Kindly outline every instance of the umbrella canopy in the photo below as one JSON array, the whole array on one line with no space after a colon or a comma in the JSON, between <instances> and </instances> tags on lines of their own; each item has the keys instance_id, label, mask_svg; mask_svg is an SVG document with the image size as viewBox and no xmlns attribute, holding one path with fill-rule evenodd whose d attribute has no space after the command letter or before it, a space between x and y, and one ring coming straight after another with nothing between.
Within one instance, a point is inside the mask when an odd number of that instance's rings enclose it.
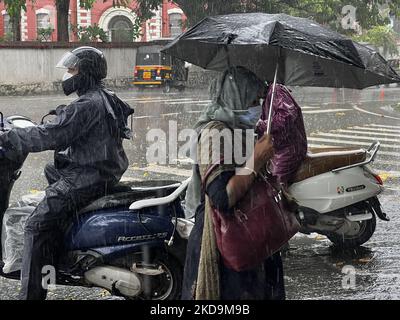
<instances>
[{"instance_id":1,"label":"umbrella canopy","mask_svg":"<svg viewBox=\"0 0 400 320\"><path fill-rule=\"evenodd\" d=\"M400 82L400 77L379 53L344 36L328 29L308 19L295 17L283 14L245 13L207 17L166 46L163 50L169 54L209 70L223 71L230 66L243 66L254 72L262 79L268 81L273 81L277 69L276 82L287 85L329 87L341 87L359 89L379 84Z\"/></svg>"}]
</instances>

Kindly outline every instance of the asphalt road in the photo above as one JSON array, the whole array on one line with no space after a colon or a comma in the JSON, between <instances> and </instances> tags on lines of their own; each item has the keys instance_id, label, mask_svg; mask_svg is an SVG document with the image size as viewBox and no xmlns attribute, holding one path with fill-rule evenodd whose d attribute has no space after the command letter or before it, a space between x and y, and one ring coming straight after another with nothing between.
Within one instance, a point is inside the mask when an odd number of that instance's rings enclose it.
<instances>
[{"instance_id":1,"label":"asphalt road","mask_svg":"<svg viewBox=\"0 0 400 320\"><path fill-rule=\"evenodd\" d=\"M291 241L290 248L284 255L285 275L288 299L400 299L400 268L398 262L400 255L400 219L398 215L400 187L399 149L400 113L397 103L400 97L400 89L394 88L384 89L368 89L361 92L345 90L293 88L293 93L303 110L309 146L358 146L366 148L375 139L381 140L382 146L373 168L380 173L387 189L380 197L384 210L391 218L390 222L377 221L377 229L373 237L363 246L351 252L338 252L325 237L312 234L307 236L299 234ZM146 162L146 151L150 143L147 139L149 130L157 128L164 130L167 140L170 134L169 129L176 123L178 131L194 125L200 113L209 102L207 91L188 91L183 93L173 92L165 95L155 89L139 92L134 90L118 92L120 96L135 108L133 120L134 137L132 141L126 141L125 146L130 162L130 166L123 179L160 179L169 178L182 180L190 175L190 167L184 159L178 159L177 165L163 165ZM43 115L60 104L66 104L74 99L59 95L48 96L0 97L0 109L5 115L22 114L39 123ZM43 166L52 159L52 152L30 154L24 166L22 176L16 183L11 196L11 202L18 200L22 195L45 189L46 183L43 173ZM116 299L101 289L72 288L59 286L49 293L48 299ZM19 287L19 282L0 278L0 299L16 299ZM355 272L355 284L349 289L343 287L344 268L352 267Z\"/></svg>"}]
</instances>

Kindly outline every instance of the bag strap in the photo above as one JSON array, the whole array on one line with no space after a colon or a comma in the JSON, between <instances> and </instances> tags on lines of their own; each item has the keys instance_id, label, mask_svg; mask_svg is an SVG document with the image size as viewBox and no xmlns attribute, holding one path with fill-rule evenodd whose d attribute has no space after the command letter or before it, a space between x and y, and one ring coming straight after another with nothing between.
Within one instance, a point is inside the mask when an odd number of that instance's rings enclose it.
<instances>
[{"instance_id":1,"label":"bag strap","mask_svg":"<svg viewBox=\"0 0 400 320\"><path fill-rule=\"evenodd\" d=\"M206 189L206 184L209 177L215 168L224 163L224 157L221 157L219 161L215 163L208 167L208 168L203 178L202 179L202 184L201 182L202 188L202 192L205 193Z\"/></svg>"}]
</instances>

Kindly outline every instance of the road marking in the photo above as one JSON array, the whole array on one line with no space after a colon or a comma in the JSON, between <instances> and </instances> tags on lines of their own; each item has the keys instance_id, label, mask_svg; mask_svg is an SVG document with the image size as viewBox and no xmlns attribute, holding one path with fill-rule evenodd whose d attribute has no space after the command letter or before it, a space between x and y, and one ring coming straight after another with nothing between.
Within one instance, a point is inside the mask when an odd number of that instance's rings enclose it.
<instances>
[{"instance_id":1,"label":"road marking","mask_svg":"<svg viewBox=\"0 0 400 320\"><path fill-rule=\"evenodd\" d=\"M308 148L334 148L338 146L324 145L316 144L312 144L308 143Z\"/></svg>"},{"instance_id":2,"label":"road marking","mask_svg":"<svg viewBox=\"0 0 400 320\"><path fill-rule=\"evenodd\" d=\"M385 132L396 133L400 133L400 130L391 129L379 128L374 128L373 130L380 132ZM353 126L348 128L360 130L367 131L371 132L371 128L362 127L358 126Z\"/></svg>"},{"instance_id":3,"label":"road marking","mask_svg":"<svg viewBox=\"0 0 400 320\"><path fill-rule=\"evenodd\" d=\"M308 106L304 106L300 108L303 110L310 109L320 109L320 107L314 107Z\"/></svg>"},{"instance_id":4,"label":"road marking","mask_svg":"<svg viewBox=\"0 0 400 320\"><path fill-rule=\"evenodd\" d=\"M23 101L38 101L42 100L57 101L65 101L65 100L69 101L73 101L74 100L69 97L59 97L55 96L55 97L50 96L47 96L43 97L31 97L19 98Z\"/></svg>"},{"instance_id":5,"label":"road marking","mask_svg":"<svg viewBox=\"0 0 400 320\"><path fill-rule=\"evenodd\" d=\"M186 111L186 113L200 113L204 111L202 110L189 110L191 111Z\"/></svg>"},{"instance_id":6,"label":"road marking","mask_svg":"<svg viewBox=\"0 0 400 320\"><path fill-rule=\"evenodd\" d=\"M143 102L156 102L173 101L183 101L188 100L186 101L193 100L193 98L171 98L167 99L163 98L154 98L148 97L150 98L125 98L124 101L128 101Z\"/></svg>"},{"instance_id":7,"label":"road marking","mask_svg":"<svg viewBox=\"0 0 400 320\"><path fill-rule=\"evenodd\" d=\"M169 104L179 105L182 104L191 104L196 105L203 104L207 105L212 101L206 100L192 100L190 101L186 101L170 102L168 101Z\"/></svg>"},{"instance_id":8,"label":"road marking","mask_svg":"<svg viewBox=\"0 0 400 320\"><path fill-rule=\"evenodd\" d=\"M400 165L398 161L394 160L383 160L377 159L374 161L376 164L383 165L393 165L391 166L395 165L395 166L400 168ZM379 150L378 152L378 156L380 154Z\"/></svg>"},{"instance_id":9,"label":"road marking","mask_svg":"<svg viewBox=\"0 0 400 320\"><path fill-rule=\"evenodd\" d=\"M353 106L354 109L360 112L377 116L384 118L399 120L400 120L400 118L396 117L389 116L382 114L380 114L368 111L360 108L356 106Z\"/></svg>"},{"instance_id":10,"label":"road marking","mask_svg":"<svg viewBox=\"0 0 400 320\"><path fill-rule=\"evenodd\" d=\"M175 167L169 167L161 165L159 165L153 164L155 165L150 165L146 167L140 168L138 170L149 172L159 173L177 175L189 177L192 176L192 170L173 168Z\"/></svg>"},{"instance_id":11,"label":"road marking","mask_svg":"<svg viewBox=\"0 0 400 320\"><path fill-rule=\"evenodd\" d=\"M366 124L366 126L371 127L369 126L376 127L384 128L399 129L400 131L400 126L383 125L378 124Z\"/></svg>"},{"instance_id":12,"label":"road marking","mask_svg":"<svg viewBox=\"0 0 400 320\"><path fill-rule=\"evenodd\" d=\"M348 111L354 111L351 109L321 109L319 110L307 111L303 111L302 113L308 114L312 114L329 113L334 113Z\"/></svg>"},{"instance_id":13,"label":"road marking","mask_svg":"<svg viewBox=\"0 0 400 320\"><path fill-rule=\"evenodd\" d=\"M388 190L400 192L400 188L395 188L387 186L384 186L384 188Z\"/></svg>"},{"instance_id":14,"label":"road marking","mask_svg":"<svg viewBox=\"0 0 400 320\"><path fill-rule=\"evenodd\" d=\"M161 114L159 115L163 117L174 116L179 115L183 113L163 113L165 114Z\"/></svg>"},{"instance_id":15,"label":"road marking","mask_svg":"<svg viewBox=\"0 0 400 320\"><path fill-rule=\"evenodd\" d=\"M356 135L348 135L332 133L317 133L312 137L317 136L324 136L331 137L344 138L355 139L368 140L372 142L377 139L370 137L368 137ZM396 142L400 142L400 139L381 138L378 139L379 141Z\"/></svg>"},{"instance_id":16,"label":"road marking","mask_svg":"<svg viewBox=\"0 0 400 320\"><path fill-rule=\"evenodd\" d=\"M156 118L156 116L134 116L133 119L143 119L152 118Z\"/></svg>"},{"instance_id":17,"label":"road marking","mask_svg":"<svg viewBox=\"0 0 400 320\"><path fill-rule=\"evenodd\" d=\"M335 143L343 145L349 144L352 145L369 146L372 144L367 142L353 141L346 141L334 139L330 139L314 137L307 137L307 141L308 140L319 142L326 142ZM381 144L381 148L382 147L393 149L400 149L400 146L396 146L385 144ZM400 156L400 153L397 154Z\"/></svg>"},{"instance_id":18,"label":"road marking","mask_svg":"<svg viewBox=\"0 0 400 320\"><path fill-rule=\"evenodd\" d=\"M166 99L162 100L148 100L132 101L141 104L159 103L168 104L172 104L176 105L183 104L208 104L212 101L210 100L202 100L184 99ZM130 101L129 99L125 99L124 101Z\"/></svg>"},{"instance_id":19,"label":"road marking","mask_svg":"<svg viewBox=\"0 0 400 320\"><path fill-rule=\"evenodd\" d=\"M366 135L380 136L389 137L399 137L399 134L395 134L385 133L372 131L366 132L368 131L351 130L343 129L337 129L332 132L335 132L352 133Z\"/></svg>"},{"instance_id":20,"label":"road marking","mask_svg":"<svg viewBox=\"0 0 400 320\"><path fill-rule=\"evenodd\" d=\"M389 178L392 177L396 177L394 178L400 177L400 171L393 171L377 170L375 168L375 171L377 171L378 175L382 175L384 174L388 176Z\"/></svg>"}]
</instances>

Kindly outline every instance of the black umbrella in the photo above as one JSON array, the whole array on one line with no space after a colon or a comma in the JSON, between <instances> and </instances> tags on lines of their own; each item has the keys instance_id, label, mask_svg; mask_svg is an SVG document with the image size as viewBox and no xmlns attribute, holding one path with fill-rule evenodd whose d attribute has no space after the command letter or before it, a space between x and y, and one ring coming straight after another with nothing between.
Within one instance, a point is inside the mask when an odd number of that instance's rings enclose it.
<instances>
[{"instance_id":1,"label":"black umbrella","mask_svg":"<svg viewBox=\"0 0 400 320\"><path fill-rule=\"evenodd\" d=\"M241 65L253 71L261 78L268 81L273 81L275 67L279 63L279 71L277 77L277 82L288 85L334 87L340 87L360 89L373 85L400 82L399 76L379 53L344 36L328 29L308 19L295 17L283 14L245 13L218 16L206 18L171 42L163 50L172 55L206 69L222 71L226 69L228 65L235 66Z\"/></svg>"},{"instance_id":2,"label":"black umbrella","mask_svg":"<svg viewBox=\"0 0 400 320\"><path fill-rule=\"evenodd\" d=\"M264 80L277 82L287 85L329 87L338 87L360 89L374 85L400 82L400 77L379 53L344 36L328 29L308 19L295 17L284 14L244 13L208 17L178 37L163 49L166 53L209 70L223 71L230 66L243 66L252 71Z\"/></svg>"}]
</instances>

